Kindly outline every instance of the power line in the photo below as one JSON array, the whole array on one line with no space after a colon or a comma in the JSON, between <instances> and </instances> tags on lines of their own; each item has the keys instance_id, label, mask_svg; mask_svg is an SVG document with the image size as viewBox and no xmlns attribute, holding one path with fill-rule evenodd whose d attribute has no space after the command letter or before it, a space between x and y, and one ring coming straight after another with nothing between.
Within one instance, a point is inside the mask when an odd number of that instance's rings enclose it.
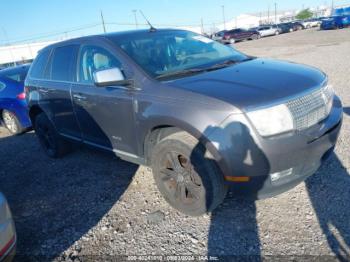
<instances>
[{"instance_id":1,"label":"power line","mask_svg":"<svg viewBox=\"0 0 350 262\"><path fill-rule=\"evenodd\" d=\"M76 27L73 29L71 29L59 31L34 35L18 38L7 39L7 44L11 44L24 43L28 41L31 41L45 38L53 36L61 35L73 32L79 31L96 27L102 25L99 23L93 23L95 24L83 25L85 26Z\"/></svg>"}]
</instances>

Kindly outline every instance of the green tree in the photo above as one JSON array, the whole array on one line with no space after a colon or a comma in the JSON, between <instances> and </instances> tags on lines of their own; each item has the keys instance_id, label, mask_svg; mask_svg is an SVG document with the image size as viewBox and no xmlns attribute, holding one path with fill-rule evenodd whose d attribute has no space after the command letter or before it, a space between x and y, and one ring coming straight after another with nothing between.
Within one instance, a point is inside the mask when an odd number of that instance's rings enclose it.
<instances>
[{"instance_id":1,"label":"green tree","mask_svg":"<svg viewBox=\"0 0 350 262\"><path fill-rule=\"evenodd\" d=\"M308 19L313 17L313 11L312 13L309 9L305 9L301 11L296 15L297 20L298 19L303 20Z\"/></svg>"}]
</instances>

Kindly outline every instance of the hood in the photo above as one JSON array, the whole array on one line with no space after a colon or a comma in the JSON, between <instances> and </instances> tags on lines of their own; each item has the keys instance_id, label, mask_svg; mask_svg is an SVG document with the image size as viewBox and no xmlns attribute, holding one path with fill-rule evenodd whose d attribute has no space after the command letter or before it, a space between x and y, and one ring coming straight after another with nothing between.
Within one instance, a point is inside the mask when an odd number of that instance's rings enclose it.
<instances>
[{"instance_id":1,"label":"hood","mask_svg":"<svg viewBox=\"0 0 350 262\"><path fill-rule=\"evenodd\" d=\"M241 109L249 107L257 107L272 103L276 103L298 95L309 90L313 89L322 85L326 79L325 74L315 68L288 62L266 59L256 59L234 65L223 69L171 81L172 86L221 100Z\"/></svg>"}]
</instances>

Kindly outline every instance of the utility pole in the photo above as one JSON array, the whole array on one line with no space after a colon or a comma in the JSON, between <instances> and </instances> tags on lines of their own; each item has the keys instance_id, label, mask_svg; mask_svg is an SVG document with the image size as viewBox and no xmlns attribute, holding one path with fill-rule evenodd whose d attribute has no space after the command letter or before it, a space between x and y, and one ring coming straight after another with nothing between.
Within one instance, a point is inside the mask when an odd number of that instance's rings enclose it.
<instances>
[{"instance_id":1,"label":"utility pole","mask_svg":"<svg viewBox=\"0 0 350 262\"><path fill-rule=\"evenodd\" d=\"M102 24L104 33L106 33L106 30L105 23L103 15L102 10L100 11Z\"/></svg>"},{"instance_id":2,"label":"utility pole","mask_svg":"<svg viewBox=\"0 0 350 262\"><path fill-rule=\"evenodd\" d=\"M133 14L134 12L135 25L136 29L138 29L138 25L137 14L137 10L132 10Z\"/></svg>"},{"instance_id":3,"label":"utility pole","mask_svg":"<svg viewBox=\"0 0 350 262\"><path fill-rule=\"evenodd\" d=\"M224 30L226 30L226 24L225 11L225 7L226 6L222 5L222 10L223 20L224 26Z\"/></svg>"},{"instance_id":4,"label":"utility pole","mask_svg":"<svg viewBox=\"0 0 350 262\"><path fill-rule=\"evenodd\" d=\"M204 29L203 18L201 18L201 33L204 34Z\"/></svg>"},{"instance_id":5,"label":"utility pole","mask_svg":"<svg viewBox=\"0 0 350 262\"><path fill-rule=\"evenodd\" d=\"M334 8L334 0L332 0L332 3L331 10L333 16Z\"/></svg>"},{"instance_id":6,"label":"utility pole","mask_svg":"<svg viewBox=\"0 0 350 262\"><path fill-rule=\"evenodd\" d=\"M275 24L277 24L277 3L275 3Z\"/></svg>"}]
</instances>

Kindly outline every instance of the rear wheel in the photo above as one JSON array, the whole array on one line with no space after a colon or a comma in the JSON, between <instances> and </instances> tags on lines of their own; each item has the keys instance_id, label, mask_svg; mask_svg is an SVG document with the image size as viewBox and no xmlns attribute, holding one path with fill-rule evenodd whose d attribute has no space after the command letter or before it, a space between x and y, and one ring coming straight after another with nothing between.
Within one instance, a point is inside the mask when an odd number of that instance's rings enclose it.
<instances>
[{"instance_id":1,"label":"rear wheel","mask_svg":"<svg viewBox=\"0 0 350 262\"><path fill-rule=\"evenodd\" d=\"M167 137L157 144L153 150L152 157L152 168L156 184L159 190L165 199L171 206L185 214L193 216L198 216L214 210L225 198L227 191L227 187L224 182L223 176L212 157L207 158L205 148L193 137L185 132L180 132Z\"/></svg>"},{"instance_id":2,"label":"rear wheel","mask_svg":"<svg viewBox=\"0 0 350 262\"><path fill-rule=\"evenodd\" d=\"M233 38L232 38L229 40L231 45L232 44L233 44L237 41Z\"/></svg>"},{"instance_id":3,"label":"rear wheel","mask_svg":"<svg viewBox=\"0 0 350 262\"><path fill-rule=\"evenodd\" d=\"M252 40L256 40L260 38L258 34L256 34L252 35L252 39L251 37Z\"/></svg>"},{"instance_id":4,"label":"rear wheel","mask_svg":"<svg viewBox=\"0 0 350 262\"><path fill-rule=\"evenodd\" d=\"M47 155L52 158L59 158L71 151L71 144L60 136L51 122L48 118L44 113L40 113L35 119L35 123L34 128L37 136L42 147Z\"/></svg>"},{"instance_id":5,"label":"rear wheel","mask_svg":"<svg viewBox=\"0 0 350 262\"><path fill-rule=\"evenodd\" d=\"M9 131L12 134L16 135L20 134L24 132L24 129L20 123L16 115L12 112L7 110L3 110L2 113L2 119L5 126Z\"/></svg>"}]
</instances>

